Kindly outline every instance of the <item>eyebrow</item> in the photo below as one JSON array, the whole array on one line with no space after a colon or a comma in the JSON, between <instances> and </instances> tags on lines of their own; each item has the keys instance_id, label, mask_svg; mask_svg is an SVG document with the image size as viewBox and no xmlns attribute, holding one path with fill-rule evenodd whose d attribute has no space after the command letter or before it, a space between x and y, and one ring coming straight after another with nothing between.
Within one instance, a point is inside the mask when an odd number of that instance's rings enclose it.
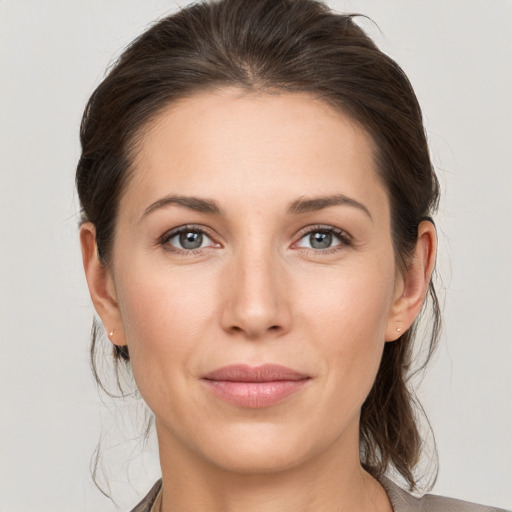
<instances>
[{"instance_id":1,"label":"eyebrow","mask_svg":"<svg viewBox=\"0 0 512 512\"><path fill-rule=\"evenodd\" d=\"M335 194L337 195L332 195L309 199L303 198L293 201L289 206L288 213L295 214L300 214L318 211L328 207L340 205L353 207L362 211L373 221L372 215L367 207L361 203L353 199L342 194Z\"/></svg>"},{"instance_id":2,"label":"eyebrow","mask_svg":"<svg viewBox=\"0 0 512 512\"><path fill-rule=\"evenodd\" d=\"M367 207L354 199L341 194L332 195L313 198L300 198L290 203L287 210L289 214L296 214L294 215L319 211L328 207L341 205L354 207L362 211L373 221L373 219ZM176 205L191 210L209 214L222 215L222 211L217 202L213 200L191 196L169 195L156 201L146 208L141 218L143 218L154 211L170 205Z\"/></svg>"},{"instance_id":3,"label":"eyebrow","mask_svg":"<svg viewBox=\"0 0 512 512\"><path fill-rule=\"evenodd\" d=\"M142 218L156 210L163 208L169 205L177 205L185 208L191 210L203 213L221 215L222 213L220 208L216 202L212 200L189 196L169 195L156 201L146 208L142 216Z\"/></svg>"}]
</instances>

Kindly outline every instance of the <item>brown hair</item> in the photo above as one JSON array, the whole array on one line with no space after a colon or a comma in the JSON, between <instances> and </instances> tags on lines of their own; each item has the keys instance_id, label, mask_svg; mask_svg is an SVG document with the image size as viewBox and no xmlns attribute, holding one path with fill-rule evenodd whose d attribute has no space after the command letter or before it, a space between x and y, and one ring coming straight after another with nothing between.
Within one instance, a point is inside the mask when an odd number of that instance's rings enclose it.
<instances>
[{"instance_id":1,"label":"brown hair","mask_svg":"<svg viewBox=\"0 0 512 512\"><path fill-rule=\"evenodd\" d=\"M416 243L418 224L437 209L439 187L430 159L420 108L410 83L401 68L380 50L354 21L354 15L334 14L323 4L314 0L223 0L194 4L158 22L139 37L128 47L90 98L81 123L82 154L77 167L76 183L82 207L82 219L95 224L99 257L109 265L119 200L130 174L138 137L150 121L171 102L209 88L232 86L248 90L309 93L348 115L372 136L377 148L376 167L388 192L392 218L392 234L397 264L404 270ZM376 381L362 408L360 427L360 452L363 466L376 477L394 466L413 490L417 482L413 471L418 462L422 444L415 414L415 398L407 384L411 371L413 342L416 329L415 325L396 342L386 344ZM434 287L430 284L432 323L425 365L436 346L440 324L439 308ZM114 347L115 364L129 361L128 347ZM97 345L94 334L91 349L95 377L99 380L94 361Z\"/></svg>"}]
</instances>

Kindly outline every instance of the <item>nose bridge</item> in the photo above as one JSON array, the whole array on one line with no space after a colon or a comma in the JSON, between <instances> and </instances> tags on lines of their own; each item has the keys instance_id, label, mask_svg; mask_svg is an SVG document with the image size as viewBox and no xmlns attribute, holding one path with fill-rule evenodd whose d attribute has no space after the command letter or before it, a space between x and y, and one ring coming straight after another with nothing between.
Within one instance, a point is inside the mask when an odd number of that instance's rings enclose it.
<instances>
[{"instance_id":1,"label":"nose bridge","mask_svg":"<svg viewBox=\"0 0 512 512\"><path fill-rule=\"evenodd\" d=\"M244 332L247 337L254 338L270 333L281 333L289 328L290 316L289 305L284 293L286 276L280 258L272 244L268 240L261 242L254 239L246 244L242 244L234 250L229 266L226 290L228 294L223 313L223 319L224 327L231 331Z\"/></svg>"}]
</instances>

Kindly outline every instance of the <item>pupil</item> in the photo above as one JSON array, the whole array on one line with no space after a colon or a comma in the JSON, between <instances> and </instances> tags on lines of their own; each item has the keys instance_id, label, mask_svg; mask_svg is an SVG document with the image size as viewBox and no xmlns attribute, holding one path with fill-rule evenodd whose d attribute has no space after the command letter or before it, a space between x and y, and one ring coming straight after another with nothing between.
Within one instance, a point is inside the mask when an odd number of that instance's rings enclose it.
<instances>
[{"instance_id":1,"label":"pupil","mask_svg":"<svg viewBox=\"0 0 512 512\"><path fill-rule=\"evenodd\" d=\"M200 248L202 244L203 238L202 234L197 232L186 232L180 234L180 243L184 249L195 249Z\"/></svg>"},{"instance_id":2,"label":"pupil","mask_svg":"<svg viewBox=\"0 0 512 512\"><path fill-rule=\"evenodd\" d=\"M332 234L327 232L317 232L310 235L310 243L312 248L318 249L322 249L329 248L332 243Z\"/></svg>"}]
</instances>

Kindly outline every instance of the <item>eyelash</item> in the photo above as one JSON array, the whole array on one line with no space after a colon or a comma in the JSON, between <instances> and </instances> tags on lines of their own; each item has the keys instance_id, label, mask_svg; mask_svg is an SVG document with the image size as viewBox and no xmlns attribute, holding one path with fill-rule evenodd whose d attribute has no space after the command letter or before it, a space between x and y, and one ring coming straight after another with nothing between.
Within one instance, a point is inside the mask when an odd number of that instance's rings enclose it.
<instances>
[{"instance_id":1,"label":"eyelash","mask_svg":"<svg viewBox=\"0 0 512 512\"><path fill-rule=\"evenodd\" d=\"M317 249L304 247L305 250L311 253L318 254L323 254L323 255L335 253L353 245L353 238L345 231L335 227L326 225L315 225L308 228L300 234L299 240L293 244L295 245L306 237L316 233L325 233L330 234L337 238L340 243L331 247L324 249Z\"/></svg>"},{"instance_id":2,"label":"eyelash","mask_svg":"<svg viewBox=\"0 0 512 512\"><path fill-rule=\"evenodd\" d=\"M185 255L196 254L200 252L207 247L202 247L194 249L187 249L176 247L169 244L170 240L184 233L197 233L207 237L213 242L213 246L221 246L212 241L212 237L208 232L208 231L201 227L193 225L185 225L164 234L161 238L159 242L164 248L164 249L174 253Z\"/></svg>"},{"instance_id":3,"label":"eyelash","mask_svg":"<svg viewBox=\"0 0 512 512\"><path fill-rule=\"evenodd\" d=\"M212 236L202 227L191 225L185 225L164 234L159 240L159 244L169 251L177 254L184 255L197 254L201 252L206 248L211 247L220 247L220 244L213 242ZM315 254L330 254L344 249L352 245L352 237L346 231L326 225L316 225L308 228L300 234L299 239L292 245L295 246L306 237L316 233L325 233L330 234L337 238L340 243L324 249L317 249L309 247L302 247L302 249ZM201 247L194 249L186 249L173 246L168 242L172 239L184 233L197 233L207 237L212 241L212 245Z\"/></svg>"}]
</instances>

